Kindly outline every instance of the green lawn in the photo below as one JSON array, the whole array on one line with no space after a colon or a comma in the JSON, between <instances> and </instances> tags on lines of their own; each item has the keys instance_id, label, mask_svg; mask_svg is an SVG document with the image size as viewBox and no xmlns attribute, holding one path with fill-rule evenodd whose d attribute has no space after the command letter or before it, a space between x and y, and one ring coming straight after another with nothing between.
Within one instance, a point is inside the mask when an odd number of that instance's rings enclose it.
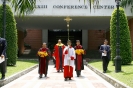
<instances>
[{"instance_id":1,"label":"green lawn","mask_svg":"<svg viewBox=\"0 0 133 88\"><path fill-rule=\"evenodd\" d=\"M7 70L6 77L10 76L16 73L31 67L37 64L38 62L34 60L18 60L16 66L7 66Z\"/></svg>"},{"instance_id":2,"label":"green lawn","mask_svg":"<svg viewBox=\"0 0 133 88\"><path fill-rule=\"evenodd\" d=\"M114 67L112 61L110 61L108 68L108 69L107 73L104 74L107 74L122 82L133 88L133 63L132 61L131 65L122 65L121 70L122 68L122 72L115 73L115 65ZM95 61L91 61L90 60L89 65L91 65L91 66L96 68L102 72L103 71L102 68L102 61L100 60L93 60Z\"/></svg>"}]
</instances>

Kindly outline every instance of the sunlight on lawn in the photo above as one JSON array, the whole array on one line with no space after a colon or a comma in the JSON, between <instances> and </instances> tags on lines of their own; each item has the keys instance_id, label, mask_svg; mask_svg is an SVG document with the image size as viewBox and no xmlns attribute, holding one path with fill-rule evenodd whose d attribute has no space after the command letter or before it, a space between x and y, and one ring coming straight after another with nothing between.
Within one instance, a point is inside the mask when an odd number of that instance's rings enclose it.
<instances>
[{"instance_id":1,"label":"sunlight on lawn","mask_svg":"<svg viewBox=\"0 0 133 88\"><path fill-rule=\"evenodd\" d=\"M18 60L16 66L7 66L7 70L6 77L10 76L18 72L22 71L31 67L37 64L39 62L32 60Z\"/></svg>"},{"instance_id":2,"label":"sunlight on lawn","mask_svg":"<svg viewBox=\"0 0 133 88\"><path fill-rule=\"evenodd\" d=\"M131 65L122 65L121 70L122 68L122 72L115 73L115 65L114 67L112 61L110 61L108 68L108 70L106 74L110 75L111 76L124 83L133 88L133 63L132 61ZM102 61L100 60L96 60L94 61L90 61L89 64L90 65L96 68L102 72L103 71L102 68Z\"/></svg>"}]
</instances>

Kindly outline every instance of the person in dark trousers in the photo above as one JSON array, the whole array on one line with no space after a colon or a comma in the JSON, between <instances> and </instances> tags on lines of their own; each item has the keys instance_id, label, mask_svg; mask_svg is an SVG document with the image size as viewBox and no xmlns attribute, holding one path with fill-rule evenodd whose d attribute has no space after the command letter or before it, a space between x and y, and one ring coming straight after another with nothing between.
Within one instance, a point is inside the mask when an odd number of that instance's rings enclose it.
<instances>
[{"instance_id":1,"label":"person in dark trousers","mask_svg":"<svg viewBox=\"0 0 133 88\"><path fill-rule=\"evenodd\" d=\"M0 71L2 75L1 78L1 80L4 80L5 78L6 68L7 64L6 55L6 50L7 44L6 39L2 38L0 38L0 54L2 59L6 59L1 63L0 64Z\"/></svg>"},{"instance_id":2,"label":"person in dark trousers","mask_svg":"<svg viewBox=\"0 0 133 88\"><path fill-rule=\"evenodd\" d=\"M52 57L54 65L55 65L54 68L56 68L56 60L54 56L56 55L54 55L55 53L54 54L55 50L53 50Z\"/></svg>"},{"instance_id":3,"label":"person in dark trousers","mask_svg":"<svg viewBox=\"0 0 133 88\"><path fill-rule=\"evenodd\" d=\"M108 40L106 38L104 41L104 44L100 46L99 52L100 51L101 52L101 56L103 63L103 73L107 73L106 72L108 68L108 66L110 59L110 46L106 44L108 44Z\"/></svg>"},{"instance_id":4,"label":"person in dark trousers","mask_svg":"<svg viewBox=\"0 0 133 88\"><path fill-rule=\"evenodd\" d=\"M39 68L38 72L39 74L39 78L42 78L43 73L45 76L46 77L47 77L48 65L48 64L50 57L49 58L50 54L50 50L47 48L46 43L43 43L42 48L40 48L38 52L39 60Z\"/></svg>"},{"instance_id":5,"label":"person in dark trousers","mask_svg":"<svg viewBox=\"0 0 133 88\"><path fill-rule=\"evenodd\" d=\"M84 52L82 45L80 44L80 40L76 40L76 46L74 47L75 49L76 54L75 65L75 70L77 74L77 76L78 78L81 74L81 70L84 70L83 58Z\"/></svg>"}]
</instances>

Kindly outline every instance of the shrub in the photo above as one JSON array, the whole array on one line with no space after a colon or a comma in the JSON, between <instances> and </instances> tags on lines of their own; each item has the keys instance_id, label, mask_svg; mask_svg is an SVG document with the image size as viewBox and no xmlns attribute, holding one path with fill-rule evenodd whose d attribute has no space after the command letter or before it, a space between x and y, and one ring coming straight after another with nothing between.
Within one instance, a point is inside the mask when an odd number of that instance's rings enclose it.
<instances>
[{"instance_id":1,"label":"shrub","mask_svg":"<svg viewBox=\"0 0 133 88\"><path fill-rule=\"evenodd\" d=\"M123 65L128 64L130 64L132 60L132 47L131 43L130 32L128 24L127 18L125 14L124 9L120 7L119 10L119 29L120 27L119 31L120 35L119 34L120 46L120 55L122 59L122 63ZM116 27L117 19L117 9L115 9L112 14L110 22L110 36L111 52L111 58L114 64L114 59L116 56L116 47L117 49L116 44L117 32L115 31L117 31Z\"/></svg>"},{"instance_id":2,"label":"shrub","mask_svg":"<svg viewBox=\"0 0 133 88\"><path fill-rule=\"evenodd\" d=\"M6 27L5 38L7 41L7 51L6 52L8 60L7 61L7 65L16 65L17 53L18 53L17 40L17 35L16 22L13 14L11 9L7 4L6 6ZM0 32L3 37L3 6L0 6Z\"/></svg>"}]
</instances>

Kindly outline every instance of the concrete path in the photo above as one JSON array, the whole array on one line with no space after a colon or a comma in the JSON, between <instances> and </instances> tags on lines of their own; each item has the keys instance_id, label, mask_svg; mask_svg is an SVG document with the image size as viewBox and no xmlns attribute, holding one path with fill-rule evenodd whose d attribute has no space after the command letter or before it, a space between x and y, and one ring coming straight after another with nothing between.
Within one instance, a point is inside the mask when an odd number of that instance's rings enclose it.
<instances>
[{"instance_id":1,"label":"concrete path","mask_svg":"<svg viewBox=\"0 0 133 88\"><path fill-rule=\"evenodd\" d=\"M6 85L0 88L114 88L113 86L104 80L92 71L87 67L85 65L85 71L84 69L81 73L81 77L77 77L75 71L74 72L74 76L71 81L64 81L63 74L62 72L58 73L57 72L55 68L54 69L54 65L49 65L48 72L48 77L44 77L41 79L39 79L38 70L38 68L37 68L34 70L21 77Z\"/></svg>"}]
</instances>

